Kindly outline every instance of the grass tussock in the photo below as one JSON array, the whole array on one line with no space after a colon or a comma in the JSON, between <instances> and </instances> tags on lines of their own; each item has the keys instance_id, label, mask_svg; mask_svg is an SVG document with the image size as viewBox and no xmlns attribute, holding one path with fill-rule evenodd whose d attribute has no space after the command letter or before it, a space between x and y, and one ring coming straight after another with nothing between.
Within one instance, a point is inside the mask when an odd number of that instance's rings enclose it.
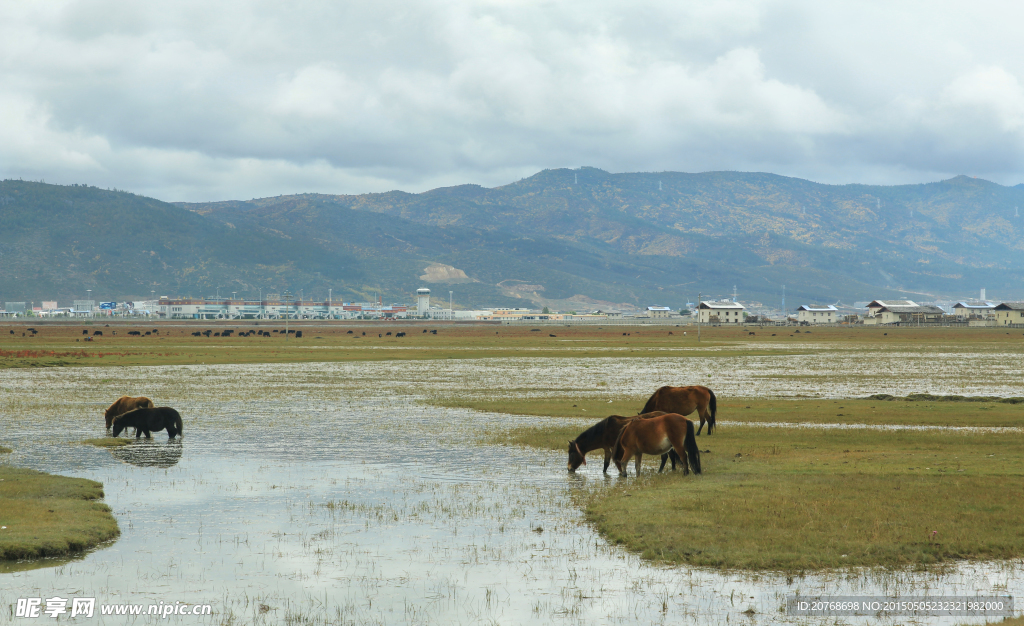
<instances>
[{"instance_id":1,"label":"grass tussock","mask_svg":"<svg viewBox=\"0 0 1024 626\"><path fill-rule=\"evenodd\" d=\"M1021 435L944 433L940 431L904 431L797 429L733 427L699 437L704 475L656 474L656 459L647 457L640 478L635 478L630 464L628 480L581 491L579 504L604 537L652 560L731 569L801 571L858 566L925 567L958 559L1007 559L1024 557L1024 529L1019 524L1016 504L1024 497L1024 448ZM509 434L510 442L559 451L583 428L519 429ZM602 454L596 450L590 466L597 467Z\"/></svg>"},{"instance_id":2,"label":"grass tussock","mask_svg":"<svg viewBox=\"0 0 1024 626\"><path fill-rule=\"evenodd\" d=\"M0 454L7 454L13 452L13 449L4 446L0 446Z\"/></svg>"},{"instance_id":3,"label":"grass tussock","mask_svg":"<svg viewBox=\"0 0 1024 626\"><path fill-rule=\"evenodd\" d=\"M103 495L102 484L91 480L53 475L28 469L0 466L0 526L7 527L0 530L0 561L63 555L83 550L120 535L117 524L108 506L98 501Z\"/></svg>"},{"instance_id":4,"label":"grass tussock","mask_svg":"<svg viewBox=\"0 0 1024 626\"><path fill-rule=\"evenodd\" d=\"M131 439L116 437L103 437L101 438L93 438L82 440L81 443L98 447L107 448L113 448L131 445Z\"/></svg>"}]
</instances>

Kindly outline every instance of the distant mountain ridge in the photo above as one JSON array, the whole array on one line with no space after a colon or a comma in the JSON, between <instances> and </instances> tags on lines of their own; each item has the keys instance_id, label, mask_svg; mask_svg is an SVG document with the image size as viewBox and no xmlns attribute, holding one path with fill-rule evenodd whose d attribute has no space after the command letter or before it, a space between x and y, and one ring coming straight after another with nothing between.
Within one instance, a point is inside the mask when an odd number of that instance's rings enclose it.
<instances>
[{"instance_id":1,"label":"distant mountain ridge","mask_svg":"<svg viewBox=\"0 0 1024 626\"><path fill-rule=\"evenodd\" d=\"M304 291L304 295L359 300L382 292L385 301L411 301L416 287L427 284L446 300L450 288L461 306L529 304L583 309L660 304L678 308L698 295L725 296L737 288L741 299L777 304L784 284L790 305L905 296L920 299L965 297L987 287L990 298L1024 298L1024 240L1019 209L1024 203L1024 186L1008 187L963 176L930 184L893 186L827 185L769 174L731 172L614 174L593 168L547 170L496 189L462 185L413 194L398 191L358 195L303 194L251 200L202 203L166 203L126 193L16 181L0 182L0 299L84 297L84 288L120 296L237 294L255 298L259 291Z\"/></svg>"}]
</instances>

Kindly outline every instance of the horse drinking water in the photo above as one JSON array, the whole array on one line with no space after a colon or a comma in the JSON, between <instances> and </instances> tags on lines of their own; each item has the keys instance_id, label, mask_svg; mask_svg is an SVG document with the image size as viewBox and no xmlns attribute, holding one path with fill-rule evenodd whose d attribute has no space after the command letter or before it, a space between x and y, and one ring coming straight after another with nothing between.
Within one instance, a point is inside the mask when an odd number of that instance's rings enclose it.
<instances>
[{"instance_id":1,"label":"horse drinking water","mask_svg":"<svg viewBox=\"0 0 1024 626\"><path fill-rule=\"evenodd\" d=\"M628 460L635 458L635 470L639 474L643 454L664 454L673 449L682 459L684 475L688 474L687 462L695 474L701 474L700 453L695 441L694 427L693 422L678 414L665 414L649 419L637 419L625 424L615 446L613 457L621 477L626 477Z\"/></svg>"},{"instance_id":2,"label":"horse drinking water","mask_svg":"<svg viewBox=\"0 0 1024 626\"><path fill-rule=\"evenodd\" d=\"M605 451L603 472L607 473L615 444L625 424L636 419L646 419L665 414L659 411L628 417L615 415L609 416L588 429L569 442L568 472L575 472L580 465L586 464L585 453L600 448ZM676 462L680 460L677 454L673 450L662 456L662 462L659 472L663 471L666 461L670 458L672 462L672 469L675 470Z\"/></svg>"},{"instance_id":3,"label":"horse drinking water","mask_svg":"<svg viewBox=\"0 0 1024 626\"><path fill-rule=\"evenodd\" d=\"M114 418L112 434L115 438L128 426L136 427L136 439L144 432L147 438L151 438L151 432L167 429L169 440L182 433L182 418L176 410L170 407L158 407L154 408L141 408L130 411Z\"/></svg>"}]
</instances>

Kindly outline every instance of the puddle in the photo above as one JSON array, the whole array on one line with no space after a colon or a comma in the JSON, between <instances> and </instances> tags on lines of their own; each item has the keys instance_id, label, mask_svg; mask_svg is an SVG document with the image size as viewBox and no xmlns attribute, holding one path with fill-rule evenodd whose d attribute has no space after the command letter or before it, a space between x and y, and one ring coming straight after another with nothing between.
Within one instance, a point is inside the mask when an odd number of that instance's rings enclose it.
<instances>
[{"instance_id":1,"label":"puddle","mask_svg":"<svg viewBox=\"0 0 1024 626\"><path fill-rule=\"evenodd\" d=\"M0 438L15 450L3 462L102 481L123 534L114 544L53 567L0 574L0 621L16 621L6 607L20 597L96 597L98 602L212 604L215 614L188 623L319 624L379 623L452 624L590 623L815 624L824 620L789 617L779 611L787 595L927 595L1024 594L1024 563L964 563L938 573L868 571L790 578L772 574L726 573L689 568L652 566L599 538L570 502L573 491L606 484L597 463L575 475L565 473L563 454L475 445L482 432L519 424L552 423L543 419L429 407L416 401L429 390L503 388L576 387L603 380L616 395L665 380L663 370L684 365L692 371L726 371L718 361L585 359L489 360L477 361L149 367L35 371L7 370L0 388ZM144 393L159 403L178 407L185 419L183 440L168 442L165 433L110 450L72 444L103 433L102 407L120 395ZM722 378L725 386L750 392L790 388L791 379L767 383L739 367L750 360L733 359L736 368ZM941 390L941 385L925 386L911 363L904 378L874 392ZM957 386L956 392L987 393L1003 385L1022 396L1017 382L985 373L978 386ZM926 623L983 623L966 617ZM123 618L95 618L86 623L125 623ZM838 394L847 381L818 392ZM131 623L158 623L160 618L144 616ZM846 618L839 623L869 623L864 619Z\"/></svg>"}]
</instances>

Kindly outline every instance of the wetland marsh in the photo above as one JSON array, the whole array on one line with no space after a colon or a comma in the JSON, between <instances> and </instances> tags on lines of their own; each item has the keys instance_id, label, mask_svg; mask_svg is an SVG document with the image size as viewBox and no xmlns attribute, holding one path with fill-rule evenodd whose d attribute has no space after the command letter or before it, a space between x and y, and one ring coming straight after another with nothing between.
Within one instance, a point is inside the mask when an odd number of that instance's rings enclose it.
<instances>
[{"instance_id":1,"label":"wetland marsh","mask_svg":"<svg viewBox=\"0 0 1024 626\"><path fill-rule=\"evenodd\" d=\"M0 462L99 481L122 531L119 539L69 561L10 565L0 576L0 621L17 596L96 596L100 602L213 604L212 624L518 623L821 623L779 613L787 595L917 594L1022 596L1024 565L1020 558L947 560L939 567L768 569L678 564L630 543L629 528L597 528L626 497L657 509L656 493L665 488L699 490L698 500L652 513L687 518L705 544L735 535L720 512L702 513L725 477L779 463L775 449L799 450L807 464L821 457L863 457L820 428L763 426L798 421L875 426L867 395L916 393L1021 396L1024 365L1020 343L985 342L973 348L933 339L922 347L808 339L798 347L733 340L719 345L596 345L623 341L617 334L568 351L528 345L498 355L480 339L458 357L315 360L334 344L304 352L304 361L223 363L7 369L0 380L0 443L12 449ZM711 461L703 478L652 475L649 461L641 480L604 477L595 462L573 476L565 471L565 450L544 443L645 398L657 385L699 383L713 387L721 399L718 434L697 439ZM103 436L102 411L114 397L143 394L180 411L185 419L183 440L168 442L164 433L111 450L78 443ZM1018 406L974 407L963 422L955 405L939 416L919 405L908 409L907 426L983 423L1004 432L954 431L981 451L986 437L999 437L1000 456L1024 439L1013 417ZM981 469L988 456L960 464L1010 482L1022 474L1019 453L996 472ZM886 445L875 430L857 436L853 450ZM805 480L843 479L833 468ZM745 454L737 464L724 457L734 446ZM943 447L942 435L928 434L924 445ZM453 341L436 355L450 357L460 346ZM533 431L540 439L515 443L519 434ZM969 617L928 623L983 623ZM799 507L799 492L780 510ZM160 347L184 353L189 343Z\"/></svg>"}]
</instances>

